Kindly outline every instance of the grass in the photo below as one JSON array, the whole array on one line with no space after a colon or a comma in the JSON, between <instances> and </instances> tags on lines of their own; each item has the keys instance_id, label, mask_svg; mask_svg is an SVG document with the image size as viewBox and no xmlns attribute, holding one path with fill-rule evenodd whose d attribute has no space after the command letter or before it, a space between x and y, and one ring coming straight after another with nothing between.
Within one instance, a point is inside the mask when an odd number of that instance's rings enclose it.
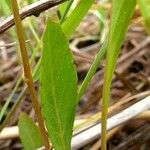
<instances>
[{"instance_id":1,"label":"grass","mask_svg":"<svg viewBox=\"0 0 150 150\"><path fill-rule=\"evenodd\" d=\"M136 5L136 0L133 0L132 2L129 0L124 0L116 1L118 0L113 0L112 3L112 11L111 22L109 32L107 53L106 60L106 64L104 78L103 94L102 99L102 134L101 138L102 144L102 150L106 150L107 148L106 144L107 145L106 141L107 137L106 138L107 130L107 116L109 104L111 84L117 61L118 56L120 52L121 46L123 42L128 26L130 20L134 11L134 9ZM117 37L116 35L117 33Z\"/></svg>"}]
</instances>

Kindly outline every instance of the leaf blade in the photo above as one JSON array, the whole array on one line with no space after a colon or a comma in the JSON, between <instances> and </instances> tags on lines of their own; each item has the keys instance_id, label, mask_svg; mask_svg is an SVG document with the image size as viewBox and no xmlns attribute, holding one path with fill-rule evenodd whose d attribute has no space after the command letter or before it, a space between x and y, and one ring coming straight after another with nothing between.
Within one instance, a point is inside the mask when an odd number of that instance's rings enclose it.
<instances>
[{"instance_id":1,"label":"leaf blade","mask_svg":"<svg viewBox=\"0 0 150 150\"><path fill-rule=\"evenodd\" d=\"M123 42L128 26L130 20L132 16L134 9L136 5L136 0L123 0L117 1L119 0L113 0L112 3L113 5L112 10L111 23L109 33L108 43L108 47L106 59L106 64L104 78L104 83L102 97L102 138L101 136L102 142L102 150L106 150L106 136L107 116L107 112L109 104L110 93L111 83L115 68L117 62L117 58L119 54L122 42Z\"/></svg>"},{"instance_id":2,"label":"leaf blade","mask_svg":"<svg viewBox=\"0 0 150 150\"><path fill-rule=\"evenodd\" d=\"M41 98L43 111L45 118L46 125L53 145L55 149L69 150L71 147L72 129L75 115L75 111L77 91L77 79L75 67L73 63L73 59L69 51L69 45L67 39L63 33L61 28L59 24L49 21L44 36L43 41L44 43L42 59L41 82Z\"/></svg>"}]
</instances>

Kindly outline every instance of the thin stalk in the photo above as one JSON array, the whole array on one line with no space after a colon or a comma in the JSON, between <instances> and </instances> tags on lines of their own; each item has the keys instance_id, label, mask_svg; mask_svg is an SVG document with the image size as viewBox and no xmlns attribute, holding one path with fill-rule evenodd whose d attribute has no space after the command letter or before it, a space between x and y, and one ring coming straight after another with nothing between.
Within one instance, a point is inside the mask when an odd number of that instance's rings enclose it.
<instances>
[{"instance_id":1,"label":"thin stalk","mask_svg":"<svg viewBox=\"0 0 150 150\"><path fill-rule=\"evenodd\" d=\"M73 2L74 2L74 0L70 0L68 3L68 4L62 17L60 23L63 23L65 19L68 14L69 11L71 7Z\"/></svg>"},{"instance_id":2,"label":"thin stalk","mask_svg":"<svg viewBox=\"0 0 150 150\"><path fill-rule=\"evenodd\" d=\"M30 93L33 106L37 119L37 120L40 130L42 136L43 144L45 145L45 149L47 150L51 149L50 146L49 139L44 125L44 121L42 115L38 101L38 99L36 95L36 91L35 90L31 73L30 65L29 64L27 50L25 42L24 34L20 16L19 13L18 5L16 0L11 0L13 11L14 17L14 21L16 25L16 27L18 38L20 45L21 54L23 63L24 71L25 81L28 87Z\"/></svg>"}]
</instances>

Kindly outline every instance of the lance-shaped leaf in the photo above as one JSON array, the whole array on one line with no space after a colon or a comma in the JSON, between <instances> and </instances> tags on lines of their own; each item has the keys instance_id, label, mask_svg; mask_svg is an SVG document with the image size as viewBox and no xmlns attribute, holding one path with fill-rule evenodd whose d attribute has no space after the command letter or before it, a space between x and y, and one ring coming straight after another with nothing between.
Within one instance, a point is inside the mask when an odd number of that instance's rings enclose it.
<instances>
[{"instance_id":1,"label":"lance-shaped leaf","mask_svg":"<svg viewBox=\"0 0 150 150\"><path fill-rule=\"evenodd\" d=\"M19 128L19 132L21 140L25 150L33 150L41 147L42 145L42 141L39 129L36 125L32 120L30 117L29 117L24 113L22 113L19 119L19 124L18 122Z\"/></svg>"},{"instance_id":2,"label":"lance-shaped leaf","mask_svg":"<svg viewBox=\"0 0 150 150\"><path fill-rule=\"evenodd\" d=\"M136 4L136 0L112 0L112 6L113 4L112 10L111 23L109 32L108 45L106 65L105 69L104 84L103 90L102 111L102 150L105 150L106 148L106 129L107 111L109 103L109 99L111 83L117 60L117 58L119 54L121 45L122 45L128 26L129 22L131 18Z\"/></svg>"},{"instance_id":3,"label":"lance-shaped leaf","mask_svg":"<svg viewBox=\"0 0 150 150\"><path fill-rule=\"evenodd\" d=\"M43 40L43 50L41 66L42 67L41 72L41 95L42 107L48 132L50 136L53 145L56 150L71 150L71 143L72 131L75 114L76 101L77 93L77 77L76 70L74 65L73 58L69 50L69 46L67 38L65 37L59 24L50 21L47 25Z\"/></svg>"}]
</instances>

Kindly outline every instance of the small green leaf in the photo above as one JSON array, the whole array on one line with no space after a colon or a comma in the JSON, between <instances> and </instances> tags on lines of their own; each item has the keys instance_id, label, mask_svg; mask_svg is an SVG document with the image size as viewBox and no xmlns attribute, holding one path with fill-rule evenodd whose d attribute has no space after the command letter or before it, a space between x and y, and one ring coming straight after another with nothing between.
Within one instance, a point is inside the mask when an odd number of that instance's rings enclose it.
<instances>
[{"instance_id":1,"label":"small green leaf","mask_svg":"<svg viewBox=\"0 0 150 150\"><path fill-rule=\"evenodd\" d=\"M111 83L115 68L117 60L120 50L122 44L125 36L126 30L127 32L128 25L134 11L134 9L136 5L136 0L112 0L112 10L111 23L109 33L108 43L108 47L106 59L106 63L104 79L103 93L102 106L102 135L101 140L102 138L102 150L106 150L106 131L107 117L107 113L109 102L110 91Z\"/></svg>"},{"instance_id":2,"label":"small green leaf","mask_svg":"<svg viewBox=\"0 0 150 150\"><path fill-rule=\"evenodd\" d=\"M145 25L149 34L150 34L150 0L138 0L141 12L144 19Z\"/></svg>"},{"instance_id":3,"label":"small green leaf","mask_svg":"<svg viewBox=\"0 0 150 150\"><path fill-rule=\"evenodd\" d=\"M26 150L34 150L41 147L42 145L42 141L39 129L36 125L32 120L30 117L29 117L24 113L22 113L19 119L19 132L22 143L25 149Z\"/></svg>"},{"instance_id":4,"label":"small green leaf","mask_svg":"<svg viewBox=\"0 0 150 150\"><path fill-rule=\"evenodd\" d=\"M76 101L77 93L77 75L74 63L73 62L73 58L69 50L69 46L67 38L65 37L59 24L49 21L47 25L43 40L43 49L41 69L41 99L43 112L45 119L46 125L53 145L56 150L71 150L71 143L72 131L75 114Z\"/></svg>"}]
</instances>

